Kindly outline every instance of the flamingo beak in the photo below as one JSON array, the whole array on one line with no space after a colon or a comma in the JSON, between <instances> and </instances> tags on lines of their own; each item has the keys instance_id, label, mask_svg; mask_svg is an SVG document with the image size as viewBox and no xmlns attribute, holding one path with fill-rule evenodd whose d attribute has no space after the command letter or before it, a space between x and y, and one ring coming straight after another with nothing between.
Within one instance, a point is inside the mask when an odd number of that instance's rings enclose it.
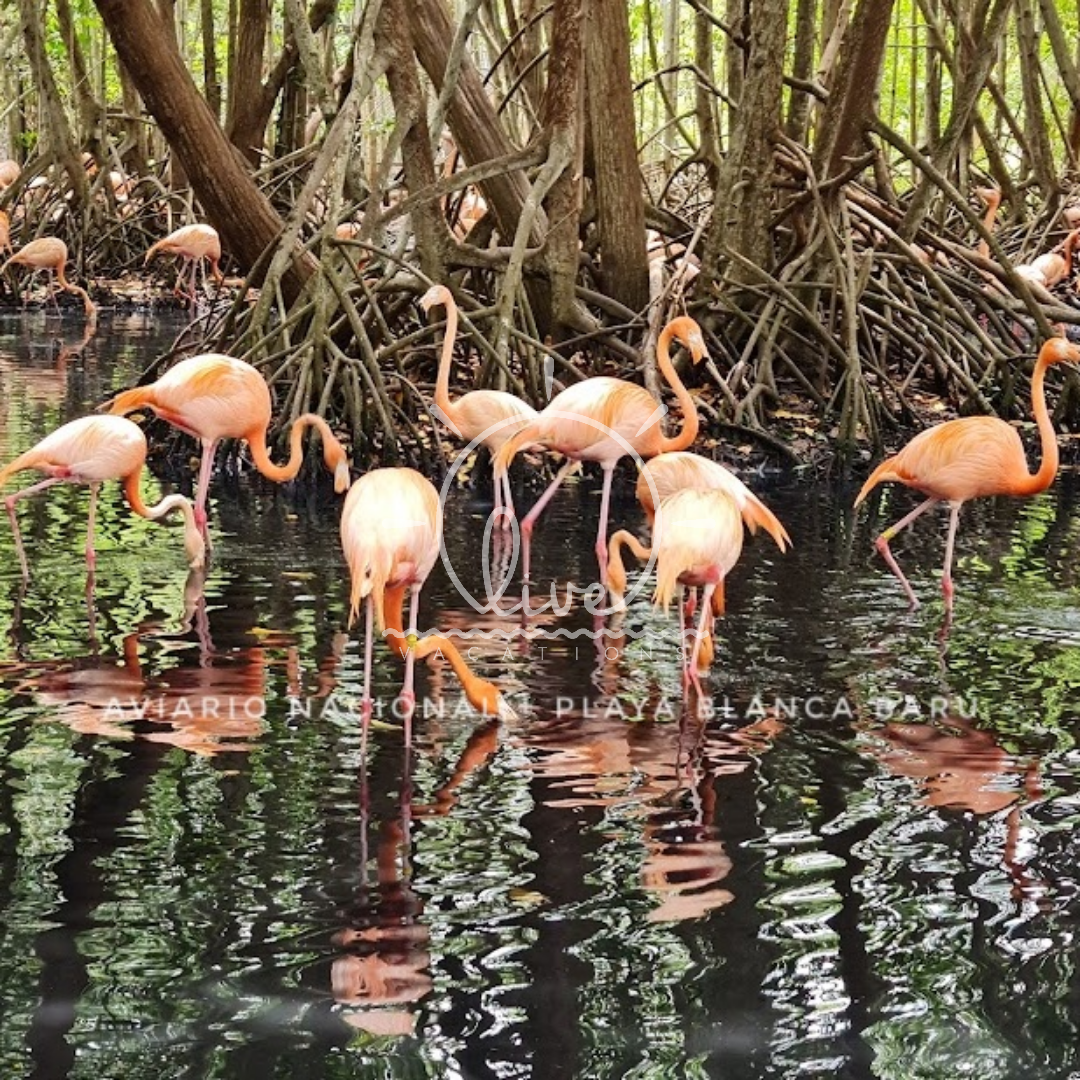
<instances>
[{"instance_id":1,"label":"flamingo beak","mask_svg":"<svg viewBox=\"0 0 1080 1080\"><path fill-rule=\"evenodd\" d=\"M334 469L334 485L336 494L341 494L348 490L350 483L350 473L347 459L343 456L337 463Z\"/></svg>"}]
</instances>

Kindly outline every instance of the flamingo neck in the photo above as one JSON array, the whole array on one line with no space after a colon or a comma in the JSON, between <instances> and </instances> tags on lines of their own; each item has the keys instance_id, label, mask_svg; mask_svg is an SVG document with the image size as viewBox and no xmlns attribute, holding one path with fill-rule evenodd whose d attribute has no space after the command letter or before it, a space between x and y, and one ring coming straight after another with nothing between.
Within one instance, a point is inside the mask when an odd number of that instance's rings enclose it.
<instances>
[{"instance_id":1,"label":"flamingo neck","mask_svg":"<svg viewBox=\"0 0 1080 1080\"><path fill-rule=\"evenodd\" d=\"M1078 233L1074 230L1067 236L1064 247L1064 277L1068 277L1072 271L1072 263L1074 246L1077 239Z\"/></svg>"},{"instance_id":2,"label":"flamingo neck","mask_svg":"<svg viewBox=\"0 0 1080 1080\"><path fill-rule=\"evenodd\" d=\"M131 509L138 515L149 520L158 520L175 509L179 509L184 517L185 541L185 548L190 566L197 570L205 564L205 541L197 523L192 505L186 497L176 494L166 496L153 506L147 506L142 498L139 486L142 470L142 465L123 479L124 492Z\"/></svg>"},{"instance_id":3,"label":"flamingo neck","mask_svg":"<svg viewBox=\"0 0 1080 1080\"><path fill-rule=\"evenodd\" d=\"M1015 489L1016 494L1027 495L1039 493L1049 487L1057 473L1059 465L1059 448L1045 397L1045 374L1049 361L1040 355L1034 370L1031 384L1032 408L1040 436L1041 462L1037 471L1024 477Z\"/></svg>"},{"instance_id":4,"label":"flamingo neck","mask_svg":"<svg viewBox=\"0 0 1080 1080\"><path fill-rule=\"evenodd\" d=\"M458 325L458 314L456 305L451 298L445 305L446 313L446 323L437 377L434 399L438 408L448 415L453 407L449 394L449 377Z\"/></svg>"},{"instance_id":5,"label":"flamingo neck","mask_svg":"<svg viewBox=\"0 0 1080 1080\"><path fill-rule=\"evenodd\" d=\"M619 530L609 540L609 557L607 570L608 588L614 601L621 600L626 588L626 573L621 550L624 545L630 548L639 560L646 561L651 557L651 549L644 547L633 534L625 530Z\"/></svg>"},{"instance_id":6,"label":"flamingo neck","mask_svg":"<svg viewBox=\"0 0 1080 1080\"><path fill-rule=\"evenodd\" d=\"M691 446L699 432L699 420L695 404L676 372L670 358L669 347L674 334L670 323L662 332L659 338L657 348L657 364L664 378L673 391L682 409L684 419L682 428L675 437L661 439L660 452L674 452L684 450Z\"/></svg>"},{"instance_id":7,"label":"flamingo neck","mask_svg":"<svg viewBox=\"0 0 1080 1080\"><path fill-rule=\"evenodd\" d=\"M440 634L433 634L417 639L411 645L403 629L403 606L405 585L388 585L383 592L383 608L385 624L385 637L392 650L401 660L405 660L411 647L414 660L420 660L439 652L450 664L461 684L467 699L478 711L489 714L497 711L497 691L492 684L474 674L452 640Z\"/></svg>"},{"instance_id":8,"label":"flamingo neck","mask_svg":"<svg viewBox=\"0 0 1080 1080\"><path fill-rule=\"evenodd\" d=\"M250 447L254 463L261 474L278 483L284 482L294 479L299 473L303 460L302 438L305 430L309 427L315 427L320 433L325 448L336 443L336 438L325 421L317 415L308 413L297 418L293 423L290 430L290 453L287 462L282 465L277 465L270 459L266 443L266 428L263 427L252 432L246 437Z\"/></svg>"}]
</instances>

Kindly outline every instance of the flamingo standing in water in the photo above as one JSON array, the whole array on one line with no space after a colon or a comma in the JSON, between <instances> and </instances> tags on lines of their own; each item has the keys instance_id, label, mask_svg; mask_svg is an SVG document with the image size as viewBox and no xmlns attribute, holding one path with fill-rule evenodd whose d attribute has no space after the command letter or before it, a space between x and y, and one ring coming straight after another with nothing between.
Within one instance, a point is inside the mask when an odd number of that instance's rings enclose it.
<instances>
[{"instance_id":1,"label":"flamingo standing in water","mask_svg":"<svg viewBox=\"0 0 1080 1080\"><path fill-rule=\"evenodd\" d=\"M434 285L419 301L426 314L432 306L441 305L446 308L447 319L434 397L435 403L443 418L460 437L468 442L478 438L494 458L503 445L527 423L537 418L537 411L513 394L496 390L478 390L469 392L452 402L449 393L449 378L458 324L458 309L452 294L444 285ZM495 513L498 518L505 508L512 508L508 472L501 475L493 468Z\"/></svg>"},{"instance_id":2,"label":"flamingo standing in water","mask_svg":"<svg viewBox=\"0 0 1080 1080\"><path fill-rule=\"evenodd\" d=\"M661 503L653 548L646 548L629 532L620 529L611 537L607 584L616 605L625 590L626 576L621 554L622 545L628 546L639 559L646 560L656 553L657 579L654 603L667 611L677 592L680 621L680 648L684 646L686 628L682 592L685 587L703 587L702 611L691 655L684 657L684 687L692 682L700 694L699 667L708 665L712 651L710 628L716 594L721 598L716 614L722 614L724 581L741 554L743 539L743 521L737 502L723 489L689 489L679 490Z\"/></svg>"},{"instance_id":3,"label":"flamingo standing in water","mask_svg":"<svg viewBox=\"0 0 1080 1080\"><path fill-rule=\"evenodd\" d=\"M247 440L255 466L263 476L279 483L296 478L303 461L302 436L306 427L315 427L322 437L324 464L334 475L336 492L343 493L349 486L349 467L344 449L322 417L308 413L297 418L290 428L290 457L285 465L275 465L269 458L265 439L271 418L270 390L263 376L250 364L223 354L203 354L179 362L152 384L125 391L101 407L113 414L125 414L146 407L173 425L201 441L202 455L194 509L201 530L206 537L206 501L217 443L225 437Z\"/></svg>"},{"instance_id":4,"label":"flamingo standing in water","mask_svg":"<svg viewBox=\"0 0 1080 1080\"><path fill-rule=\"evenodd\" d=\"M218 232L211 226L199 223L180 227L151 246L145 254L144 266L159 252L176 255L181 258L180 270L173 288L174 295L187 299L194 305L196 297L196 272L204 259L209 262L211 273L216 283L221 286L224 280L219 264L221 257L221 246ZM187 291L180 288L186 268L190 263L190 283Z\"/></svg>"},{"instance_id":5,"label":"flamingo standing in water","mask_svg":"<svg viewBox=\"0 0 1080 1080\"><path fill-rule=\"evenodd\" d=\"M1044 382L1046 369L1056 363L1080 361L1080 347L1060 338L1051 338L1041 347L1031 380L1032 407L1040 437L1042 460L1035 474L1029 473L1023 445L1015 428L995 417L969 417L948 421L921 432L896 455L879 464L864 484L854 503L857 508L875 486L884 481L897 481L928 496L921 504L879 536L874 545L902 585L913 609L918 606L918 599L891 552L888 542L929 508L945 500L950 508L942 585L946 610L946 626L952 618L953 598L952 564L955 538L961 506L969 499L1000 495L1025 496L1038 493L1049 487L1056 475L1059 463L1058 446L1046 403Z\"/></svg>"},{"instance_id":6,"label":"flamingo standing in water","mask_svg":"<svg viewBox=\"0 0 1080 1080\"><path fill-rule=\"evenodd\" d=\"M97 495L102 481L117 479L122 480L127 501L136 514L151 520L159 519L174 509L180 509L185 519L185 548L190 565L197 569L203 567L205 548L190 501L180 495L167 496L154 506L147 507L139 491L139 483L147 452L146 440L140 427L125 418L114 416L92 416L75 420L62 426L0 470L0 488L13 474L30 469L45 473L47 478L8 496L4 500L11 522L24 579L29 579L29 569L16 518L15 505L18 500L60 483L89 484L91 493L86 546L86 559L91 574L95 565L94 530Z\"/></svg>"},{"instance_id":7,"label":"flamingo standing in water","mask_svg":"<svg viewBox=\"0 0 1080 1080\"><path fill-rule=\"evenodd\" d=\"M48 270L54 275L56 283L64 290L74 293L82 299L86 315L93 318L96 314L96 308L86 291L66 279L65 270L68 254L68 249L64 241L54 237L43 237L31 241L10 257L0 268L0 276L12 265L21 265L29 267L35 272L42 269ZM48 296L54 296L51 284Z\"/></svg>"},{"instance_id":8,"label":"flamingo standing in water","mask_svg":"<svg viewBox=\"0 0 1080 1080\"><path fill-rule=\"evenodd\" d=\"M449 655L475 706L499 712L502 699L492 685L466 678L467 668L448 641L438 636L417 639L418 595L440 553L442 519L438 493L434 485L417 471L406 468L382 468L369 471L353 484L345 500L341 521L341 542L351 576L350 628L363 604L365 609L365 650L362 709L365 734L372 709L371 684L372 652L375 628L384 635L390 625L393 639L401 648L407 664L402 695L409 714L414 700L413 679L414 660L440 650ZM409 626L407 636L401 632L401 606L405 588L410 592ZM391 618L387 619L387 597Z\"/></svg>"},{"instance_id":9,"label":"flamingo standing in water","mask_svg":"<svg viewBox=\"0 0 1080 1080\"><path fill-rule=\"evenodd\" d=\"M523 548L523 578L529 580L531 535L535 522L561 483L578 461L597 461L602 467L604 476L596 550L602 578L606 577L608 508L614 467L625 454L633 452L644 458L686 449L697 437L699 422L694 401L676 374L669 355L670 343L675 337L688 348L695 365L707 355L700 327L693 319L683 316L670 321L660 333L657 348L657 365L682 407L684 419L682 430L674 438L666 438L659 423L665 411L645 388L621 379L603 376L586 379L561 391L537 417L506 442L496 457L496 473L504 477L515 455L528 444L539 443L567 456L568 460L522 522ZM513 509L507 487L508 508L512 517Z\"/></svg>"}]
</instances>

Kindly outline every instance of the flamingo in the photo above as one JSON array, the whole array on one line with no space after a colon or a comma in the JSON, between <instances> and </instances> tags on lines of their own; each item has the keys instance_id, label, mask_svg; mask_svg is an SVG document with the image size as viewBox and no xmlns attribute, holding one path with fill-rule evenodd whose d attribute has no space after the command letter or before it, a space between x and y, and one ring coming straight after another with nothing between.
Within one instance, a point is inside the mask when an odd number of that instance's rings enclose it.
<instances>
[{"instance_id":1,"label":"flamingo","mask_svg":"<svg viewBox=\"0 0 1080 1080\"><path fill-rule=\"evenodd\" d=\"M441 508L437 488L421 474L409 468L382 468L369 471L353 484L345 500L341 521L341 540L351 579L349 626L354 624L362 603L365 609L365 649L362 714L365 733L372 710L371 683L372 652L375 628L401 646L407 662L402 697L410 712L413 701L413 667L415 659L441 649L452 660L472 703L483 710L500 712L501 697L491 684L474 681L453 645L439 635L417 638L417 614L419 593L439 555L442 532ZM409 629L406 637L401 628L402 595L407 587L410 593Z\"/></svg>"},{"instance_id":2,"label":"flamingo","mask_svg":"<svg viewBox=\"0 0 1080 1080\"><path fill-rule=\"evenodd\" d=\"M83 301L86 315L93 318L96 314L96 308L85 290L67 280L65 274L65 268L68 255L67 245L61 239L53 237L43 237L31 241L10 257L0 268L0 275L11 265L21 265L29 267L35 272L42 269L51 271L60 287L79 296ZM50 285L49 296L54 294Z\"/></svg>"},{"instance_id":3,"label":"flamingo","mask_svg":"<svg viewBox=\"0 0 1080 1080\"><path fill-rule=\"evenodd\" d=\"M537 411L513 394L496 390L478 390L469 392L452 402L449 395L449 378L458 323L458 309L452 294L445 286L435 285L424 294L420 303L426 314L435 305L446 307L447 318L434 398L443 420L463 439L470 443L478 437L494 458L503 445L527 423L539 417ZM505 507L512 507L508 474L499 475L493 468L495 512L498 519Z\"/></svg>"},{"instance_id":4,"label":"flamingo","mask_svg":"<svg viewBox=\"0 0 1080 1080\"><path fill-rule=\"evenodd\" d=\"M125 414L144 407L201 441L202 455L194 511L201 530L207 536L206 502L216 445L223 437L247 440L255 466L261 474L278 483L296 478L303 462L302 435L306 427L316 427L322 439L324 464L335 476L335 491L342 494L349 486L349 468L345 451L324 419L311 413L301 415L290 426L290 457L285 465L275 465L269 458L265 439L271 418L270 390L264 378L251 364L228 356L210 353L188 358L173 366L154 383L122 392L101 407L113 414Z\"/></svg>"},{"instance_id":5,"label":"flamingo","mask_svg":"<svg viewBox=\"0 0 1080 1080\"><path fill-rule=\"evenodd\" d=\"M999 495L1028 496L1048 489L1058 470L1059 452L1045 397L1044 381L1046 369L1056 363L1080 361L1080 347L1060 338L1049 339L1041 347L1031 380L1032 407L1040 437L1042 460L1035 474L1029 473L1023 445L1015 429L997 417L969 417L948 421L921 432L897 454L881 463L863 485L854 503L857 508L875 486L884 481L897 481L928 496L921 504L879 536L874 544L905 590L912 609L918 607L918 600L891 552L889 542L926 510L944 500L950 508L942 586L946 610L946 625L951 621L954 589L951 573L955 538L961 506L969 499Z\"/></svg>"},{"instance_id":6,"label":"flamingo","mask_svg":"<svg viewBox=\"0 0 1080 1080\"><path fill-rule=\"evenodd\" d=\"M647 560L656 554L657 578L654 604L667 611L675 594L679 592L680 648L685 640L685 617L681 594L684 587L703 587L702 611L691 656L684 657L683 686L692 682L700 695L699 666L707 666L712 654L710 627L716 594L720 596L717 614L722 613L724 581L741 554L743 539L743 520L737 503L725 490L687 488L670 495L661 505L652 549L646 548L629 532L620 529L611 537L608 570L608 586L616 605L625 589L626 576L621 557L621 546L628 546L639 559Z\"/></svg>"},{"instance_id":7,"label":"flamingo","mask_svg":"<svg viewBox=\"0 0 1080 1080\"><path fill-rule=\"evenodd\" d=\"M159 252L181 257L181 267L173 291L173 295L185 297L195 304L195 289L197 268L204 258L209 262L212 276L219 287L225 280L220 269L221 247L219 235L212 226L200 223L180 227L151 246L146 253L144 266ZM190 264L191 271L189 291L185 291L180 288L186 265Z\"/></svg>"},{"instance_id":8,"label":"flamingo","mask_svg":"<svg viewBox=\"0 0 1080 1080\"><path fill-rule=\"evenodd\" d=\"M196 569L203 567L205 550L190 501L180 495L170 495L149 508L140 495L139 484L147 452L145 436L138 426L126 418L115 416L90 416L71 421L57 429L0 471L0 488L13 474L30 469L45 473L47 478L8 496L4 500L10 518L24 580L29 579L29 569L15 514L15 504L20 499L60 483L89 484L91 492L86 547L87 568L92 572L96 561L94 530L97 494L102 481L117 479L122 481L127 500L135 514L155 521L175 509L180 509L185 519L185 548L190 565Z\"/></svg>"},{"instance_id":9,"label":"flamingo","mask_svg":"<svg viewBox=\"0 0 1080 1080\"><path fill-rule=\"evenodd\" d=\"M752 534L761 526L772 538L782 553L791 545L791 540L782 524L761 500L734 474L719 463L690 452L669 452L660 454L646 462L640 471L635 494L651 526L655 515L653 489L661 505L671 494L686 488L723 490L733 499L740 512L743 521Z\"/></svg>"},{"instance_id":10,"label":"flamingo","mask_svg":"<svg viewBox=\"0 0 1080 1080\"><path fill-rule=\"evenodd\" d=\"M1053 251L1040 256L1028 264L1021 264L1016 267L1017 273L1034 284L1050 289L1068 277L1072 270L1073 249L1080 236L1080 230L1074 230L1067 235L1062 247L1062 252Z\"/></svg>"},{"instance_id":11,"label":"flamingo","mask_svg":"<svg viewBox=\"0 0 1080 1080\"><path fill-rule=\"evenodd\" d=\"M678 436L665 438L659 422L665 411L645 388L621 379L603 376L586 379L561 391L536 418L505 443L495 458L496 475L504 476L515 455L528 444L541 443L569 458L522 522L523 546L523 578L529 580L531 534L536 520L577 461L599 461L604 473L599 526L595 548L603 579L607 560L607 521L613 470L618 461L629 451L647 459L661 453L685 450L697 437L699 422L694 401L676 374L669 355L671 339L678 338L689 350L695 365L707 356L700 328L694 320L685 316L669 321L660 334L657 346L657 365L682 407L684 422ZM508 518L514 514L507 485Z\"/></svg>"},{"instance_id":12,"label":"flamingo","mask_svg":"<svg viewBox=\"0 0 1080 1080\"><path fill-rule=\"evenodd\" d=\"M10 237L10 215L5 211L0 211L0 251L14 252Z\"/></svg>"}]
</instances>

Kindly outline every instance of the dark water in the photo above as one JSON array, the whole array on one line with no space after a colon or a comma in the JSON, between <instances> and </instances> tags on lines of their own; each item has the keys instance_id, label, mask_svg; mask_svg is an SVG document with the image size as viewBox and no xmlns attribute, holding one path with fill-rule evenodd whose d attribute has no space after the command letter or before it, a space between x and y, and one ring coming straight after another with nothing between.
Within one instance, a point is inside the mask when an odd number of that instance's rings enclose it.
<instances>
[{"instance_id":1,"label":"dark water","mask_svg":"<svg viewBox=\"0 0 1080 1080\"><path fill-rule=\"evenodd\" d=\"M623 623L627 641L602 653L584 632L594 621L579 605L561 620L537 619L547 639L477 646L477 670L503 687L520 715L502 726L469 709L448 665L419 666L420 714L410 757L388 708L363 761L356 712L363 659L357 634L344 635L348 591L333 495L287 493L246 477L214 479L215 560L204 582L187 579L178 529L133 519L112 484L102 496L96 593L88 606L82 557L87 491L55 489L19 508L34 578L23 594L7 521L0 523L0 1075L52 1077L958 1077L1080 1076L1080 977L1077 973L1080 602L1076 563L1080 486L1068 475L1040 498L967 507L958 543L956 623L940 641L943 521L924 520L896 549L925 605L908 614L900 588L869 549L879 518L851 517L852 492L789 478L762 489L796 542L786 557L761 536L749 542L730 581L711 682L712 717L683 708L673 624L638 598ZM78 339L79 325L33 317L0 323L0 457L6 460L131 377L177 328L136 318L106 326L84 354L56 370L55 338ZM592 581L597 488L592 477L561 495L536 534L539 582ZM451 497L445 530L451 563L477 592L484 506L465 491ZM475 614L438 564L424 592L421 626L515 625ZM374 690L388 704L401 684L400 665L379 645ZM614 517L633 529L642 523L624 476ZM876 512L895 519L915 502L897 491Z\"/></svg>"}]
</instances>

